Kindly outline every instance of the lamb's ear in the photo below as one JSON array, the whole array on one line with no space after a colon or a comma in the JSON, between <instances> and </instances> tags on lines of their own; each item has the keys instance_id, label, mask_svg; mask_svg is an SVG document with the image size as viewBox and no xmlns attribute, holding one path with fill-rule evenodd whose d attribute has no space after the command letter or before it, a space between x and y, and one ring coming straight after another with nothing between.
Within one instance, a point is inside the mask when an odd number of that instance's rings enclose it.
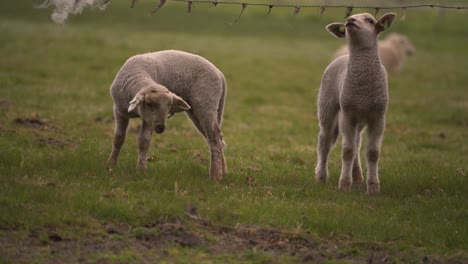
<instances>
[{"instance_id":1,"label":"lamb's ear","mask_svg":"<svg viewBox=\"0 0 468 264\"><path fill-rule=\"evenodd\" d=\"M346 31L345 24L341 23L333 23L326 26L327 31L331 33L334 36L338 38L345 38L345 33Z\"/></svg>"},{"instance_id":2,"label":"lamb's ear","mask_svg":"<svg viewBox=\"0 0 468 264\"><path fill-rule=\"evenodd\" d=\"M172 94L173 100L172 108L171 110L171 114L173 114L179 112L186 111L190 109L191 109L190 105L186 102L180 97L175 94Z\"/></svg>"},{"instance_id":3,"label":"lamb's ear","mask_svg":"<svg viewBox=\"0 0 468 264\"><path fill-rule=\"evenodd\" d=\"M133 111L136 107L144 101L144 98L143 93L142 95L140 91L129 103L128 112L129 112Z\"/></svg>"},{"instance_id":4,"label":"lamb's ear","mask_svg":"<svg viewBox=\"0 0 468 264\"><path fill-rule=\"evenodd\" d=\"M377 21L376 26L375 24L378 33L382 32L389 28L393 23L393 22L396 17L396 13L386 13Z\"/></svg>"}]
</instances>

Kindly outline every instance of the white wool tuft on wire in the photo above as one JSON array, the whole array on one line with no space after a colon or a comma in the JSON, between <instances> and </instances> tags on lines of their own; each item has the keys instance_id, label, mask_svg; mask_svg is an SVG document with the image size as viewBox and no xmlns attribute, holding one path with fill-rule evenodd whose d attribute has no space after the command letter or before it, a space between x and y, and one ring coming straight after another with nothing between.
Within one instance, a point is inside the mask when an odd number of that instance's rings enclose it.
<instances>
[{"instance_id":1,"label":"white wool tuft on wire","mask_svg":"<svg viewBox=\"0 0 468 264\"><path fill-rule=\"evenodd\" d=\"M57 23L63 24L67 19L70 14L79 14L86 8L98 8L104 10L110 2L112 0L47 0L37 7L42 8L47 8L51 6L55 7L51 15L52 20L53 20Z\"/></svg>"}]
</instances>

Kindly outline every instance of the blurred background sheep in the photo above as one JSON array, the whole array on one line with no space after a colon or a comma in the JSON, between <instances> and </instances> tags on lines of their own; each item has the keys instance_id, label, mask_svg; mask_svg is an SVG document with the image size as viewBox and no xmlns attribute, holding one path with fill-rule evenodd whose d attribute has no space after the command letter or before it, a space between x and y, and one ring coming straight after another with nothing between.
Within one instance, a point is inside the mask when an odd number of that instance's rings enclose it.
<instances>
[{"instance_id":1,"label":"blurred background sheep","mask_svg":"<svg viewBox=\"0 0 468 264\"><path fill-rule=\"evenodd\" d=\"M397 33L390 33L387 37L379 42L379 53L382 63L388 72L400 72L403 66L407 59L407 57L412 56L415 52L415 48L411 41L404 35ZM333 56L333 59L349 53L347 46L343 45L342 47L337 50Z\"/></svg>"}]
</instances>

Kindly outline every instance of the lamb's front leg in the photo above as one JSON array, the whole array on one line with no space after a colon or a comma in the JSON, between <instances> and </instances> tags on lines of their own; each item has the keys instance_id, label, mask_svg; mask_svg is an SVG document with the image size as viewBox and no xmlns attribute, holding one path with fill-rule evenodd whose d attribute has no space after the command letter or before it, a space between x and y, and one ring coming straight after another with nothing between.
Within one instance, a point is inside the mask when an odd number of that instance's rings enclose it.
<instances>
[{"instance_id":1,"label":"lamb's front leg","mask_svg":"<svg viewBox=\"0 0 468 264\"><path fill-rule=\"evenodd\" d=\"M368 140L366 148L367 168L367 194L376 194L380 192L380 182L378 174L378 163L380 156L380 148L385 126L385 118L383 117L380 119L370 123L367 130L368 136Z\"/></svg>"},{"instance_id":2,"label":"lamb's front leg","mask_svg":"<svg viewBox=\"0 0 468 264\"><path fill-rule=\"evenodd\" d=\"M342 168L338 186L339 190L344 191L350 191L353 182L352 175L353 164L357 149L356 142L356 137L358 136L357 125L353 121L351 115L347 114L343 114L341 119L340 126L342 134Z\"/></svg>"},{"instance_id":3,"label":"lamb's front leg","mask_svg":"<svg viewBox=\"0 0 468 264\"><path fill-rule=\"evenodd\" d=\"M358 129L358 133L356 136L356 141L355 145L357 149L355 153L352 172L353 184L362 184L364 183L364 179L362 173L362 169L360 159L360 154L361 138L361 134L363 127L364 126L359 126Z\"/></svg>"},{"instance_id":4,"label":"lamb's front leg","mask_svg":"<svg viewBox=\"0 0 468 264\"><path fill-rule=\"evenodd\" d=\"M138 161L136 169L139 171L146 172L147 168L147 154L150 146L152 134L152 127L148 123L143 120L142 123L141 129L138 136Z\"/></svg>"},{"instance_id":5,"label":"lamb's front leg","mask_svg":"<svg viewBox=\"0 0 468 264\"><path fill-rule=\"evenodd\" d=\"M129 119L123 117L118 114L114 108L114 118L116 123L115 128L114 134L113 141L112 151L108 159L107 164L108 167L112 167L116 165L117 165L118 159L120 152L122 146L125 140L126 136L126 131L129 123Z\"/></svg>"}]
</instances>

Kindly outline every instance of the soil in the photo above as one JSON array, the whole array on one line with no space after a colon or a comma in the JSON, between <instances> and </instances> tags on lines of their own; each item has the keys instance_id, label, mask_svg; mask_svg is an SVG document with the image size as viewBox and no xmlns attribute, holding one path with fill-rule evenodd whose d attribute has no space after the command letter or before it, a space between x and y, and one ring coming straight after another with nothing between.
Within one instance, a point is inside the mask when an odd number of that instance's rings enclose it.
<instances>
[{"instance_id":1,"label":"soil","mask_svg":"<svg viewBox=\"0 0 468 264\"><path fill-rule=\"evenodd\" d=\"M162 260L170 259L169 249L174 246L187 249L201 250L212 256L227 254L243 255L249 252L262 252L276 256L293 256L300 263L323 263L329 261L352 263L468 263L468 258L466 254L448 257L423 255L414 254L414 252L399 252L391 249L391 245L356 241L351 237L344 235L326 238L314 238L310 233L302 231L294 232L251 226L242 226L230 227L213 225L197 218L196 211L191 210L188 214L189 219L182 219L178 218L168 222L159 222L143 226L135 227L124 225L102 225L98 228L77 238L69 237L68 232L58 231L50 227L46 227L30 231L20 230L16 228L3 228L0 232L0 255L7 260L12 260L16 263L112 263L116 260L108 257L118 255L124 252L138 252L139 260L132 259L121 262L132 263L156 263Z\"/></svg>"},{"instance_id":2,"label":"soil","mask_svg":"<svg viewBox=\"0 0 468 264\"><path fill-rule=\"evenodd\" d=\"M18 124L28 128L33 128L38 129L47 128L49 127L49 123L48 120L42 118L37 114L33 113L35 114L31 114L31 116L27 117L19 117L14 119L13 121Z\"/></svg>"},{"instance_id":3,"label":"soil","mask_svg":"<svg viewBox=\"0 0 468 264\"><path fill-rule=\"evenodd\" d=\"M39 143L43 145L50 146L54 146L62 148L67 147L73 148L77 148L81 145L79 143L68 139L58 139L50 137L46 138L43 138L39 139Z\"/></svg>"}]
</instances>

